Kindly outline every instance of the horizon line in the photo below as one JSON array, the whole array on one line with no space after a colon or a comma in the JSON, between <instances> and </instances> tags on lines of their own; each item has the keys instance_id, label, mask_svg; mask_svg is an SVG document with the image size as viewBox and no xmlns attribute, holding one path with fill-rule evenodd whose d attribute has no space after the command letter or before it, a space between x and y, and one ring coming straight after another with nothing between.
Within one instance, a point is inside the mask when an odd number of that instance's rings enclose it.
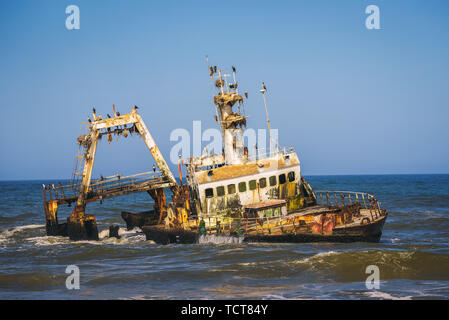
<instances>
[{"instance_id":1,"label":"horizon line","mask_svg":"<svg viewBox=\"0 0 449 320\"><path fill-rule=\"evenodd\" d=\"M305 176L374 176L379 175L377 176L399 175L449 175L449 171L445 173L374 173L352 174L311 174L301 175L302 177ZM67 178L60 179L62 178L34 178L32 179L0 179L0 182L22 181L39 181L58 180L62 181L67 180L71 180ZM179 180L179 175L178 177L174 177Z\"/></svg>"}]
</instances>

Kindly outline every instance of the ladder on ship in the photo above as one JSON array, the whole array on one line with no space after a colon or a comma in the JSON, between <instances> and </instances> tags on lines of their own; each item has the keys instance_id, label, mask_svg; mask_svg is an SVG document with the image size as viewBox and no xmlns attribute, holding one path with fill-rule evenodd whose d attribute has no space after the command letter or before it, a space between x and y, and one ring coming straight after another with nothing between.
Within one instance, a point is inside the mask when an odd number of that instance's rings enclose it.
<instances>
[{"instance_id":1,"label":"ladder on ship","mask_svg":"<svg viewBox=\"0 0 449 320\"><path fill-rule=\"evenodd\" d=\"M69 185L77 185L81 183L83 176L84 161L87 150L86 146L79 143L75 152L75 156L72 174L71 178L69 182ZM88 133L88 129L85 123L83 123L80 130L80 136L86 135Z\"/></svg>"}]
</instances>

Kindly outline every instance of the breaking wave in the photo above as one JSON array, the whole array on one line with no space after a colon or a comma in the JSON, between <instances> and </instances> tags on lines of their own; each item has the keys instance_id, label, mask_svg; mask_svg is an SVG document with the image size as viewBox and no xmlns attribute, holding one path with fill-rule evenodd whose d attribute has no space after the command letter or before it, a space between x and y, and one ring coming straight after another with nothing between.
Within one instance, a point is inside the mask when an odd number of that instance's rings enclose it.
<instances>
[{"instance_id":1,"label":"breaking wave","mask_svg":"<svg viewBox=\"0 0 449 320\"><path fill-rule=\"evenodd\" d=\"M335 251L323 252L304 258L292 261L290 265L303 265L310 271L333 273L339 277L341 281L355 281L360 279L365 276L365 268L370 265L378 266L380 270L380 276L382 280L395 279L423 279L434 280L438 279L448 281L449 277L447 270L449 270L449 255L423 251L410 251L388 250L383 251L375 250L363 250L361 251Z\"/></svg>"},{"instance_id":2,"label":"breaking wave","mask_svg":"<svg viewBox=\"0 0 449 320\"><path fill-rule=\"evenodd\" d=\"M25 239L28 241L33 243L37 246L44 246L76 244L81 244L102 245L106 244L119 245L123 245L134 244L142 242L151 243L155 243L150 241L146 241L146 238L140 228L135 228L129 231L124 228L120 227L118 234L121 238L120 239L114 238L109 238L109 229L103 230L99 232L99 241L91 240L71 241L68 237L54 236L48 236L32 237Z\"/></svg>"},{"instance_id":3,"label":"breaking wave","mask_svg":"<svg viewBox=\"0 0 449 320\"><path fill-rule=\"evenodd\" d=\"M209 243L216 244L241 244L244 239L243 235L242 237L231 236L215 235L201 235L198 240L199 245L200 244L211 244Z\"/></svg>"},{"instance_id":4,"label":"breaking wave","mask_svg":"<svg viewBox=\"0 0 449 320\"><path fill-rule=\"evenodd\" d=\"M386 292L378 291L367 291L369 292L365 292L364 295L370 298L386 300L410 300L414 297L412 296L394 296L391 294Z\"/></svg>"},{"instance_id":5,"label":"breaking wave","mask_svg":"<svg viewBox=\"0 0 449 320\"><path fill-rule=\"evenodd\" d=\"M35 229L44 227L44 225L41 225L33 224L31 225L26 225L2 230L0 233L0 244L3 244L13 240L14 236L19 233L25 230L30 229Z\"/></svg>"}]
</instances>

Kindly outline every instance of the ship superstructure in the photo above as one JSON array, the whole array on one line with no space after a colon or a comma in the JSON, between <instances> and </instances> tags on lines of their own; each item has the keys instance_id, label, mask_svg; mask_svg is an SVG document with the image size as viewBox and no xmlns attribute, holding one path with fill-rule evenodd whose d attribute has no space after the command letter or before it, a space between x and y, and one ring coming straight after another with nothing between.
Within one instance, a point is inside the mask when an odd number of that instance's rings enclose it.
<instances>
[{"instance_id":1,"label":"ship superstructure","mask_svg":"<svg viewBox=\"0 0 449 320\"><path fill-rule=\"evenodd\" d=\"M226 74L226 70L210 66L210 76L218 93L212 98L216 109L216 121L220 127L223 140L223 153L218 155L214 154L192 157L186 161L187 173L187 180L194 206L199 216L238 215L248 205L275 199L286 199L288 211L298 209L309 203L314 202L313 195L309 187L301 179L300 162L297 155L292 148L278 148L277 143L273 143L270 135L270 150L260 150L256 148L254 154L248 154L248 147L244 145L243 137L247 122L247 117L242 112L244 105L244 98L239 92L239 85L236 79L236 68L232 66L232 75ZM265 84L261 91L265 95L266 89ZM226 79L232 77L232 82ZM249 96L245 91L245 97Z\"/></svg>"}]
</instances>

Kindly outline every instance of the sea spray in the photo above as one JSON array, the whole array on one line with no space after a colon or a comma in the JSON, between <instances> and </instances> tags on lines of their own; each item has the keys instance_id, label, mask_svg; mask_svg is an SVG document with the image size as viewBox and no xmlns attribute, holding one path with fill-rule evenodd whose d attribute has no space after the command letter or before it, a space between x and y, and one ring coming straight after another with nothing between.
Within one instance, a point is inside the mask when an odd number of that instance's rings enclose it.
<instances>
[{"instance_id":1,"label":"sea spray","mask_svg":"<svg viewBox=\"0 0 449 320\"><path fill-rule=\"evenodd\" d=\"M244 236L239 237L235 236L214 235L201 235L198 240L198 243L201 244L213 243L214 244L239 244L243 242L244 238Z\"/></svg>"}]
</instances>

